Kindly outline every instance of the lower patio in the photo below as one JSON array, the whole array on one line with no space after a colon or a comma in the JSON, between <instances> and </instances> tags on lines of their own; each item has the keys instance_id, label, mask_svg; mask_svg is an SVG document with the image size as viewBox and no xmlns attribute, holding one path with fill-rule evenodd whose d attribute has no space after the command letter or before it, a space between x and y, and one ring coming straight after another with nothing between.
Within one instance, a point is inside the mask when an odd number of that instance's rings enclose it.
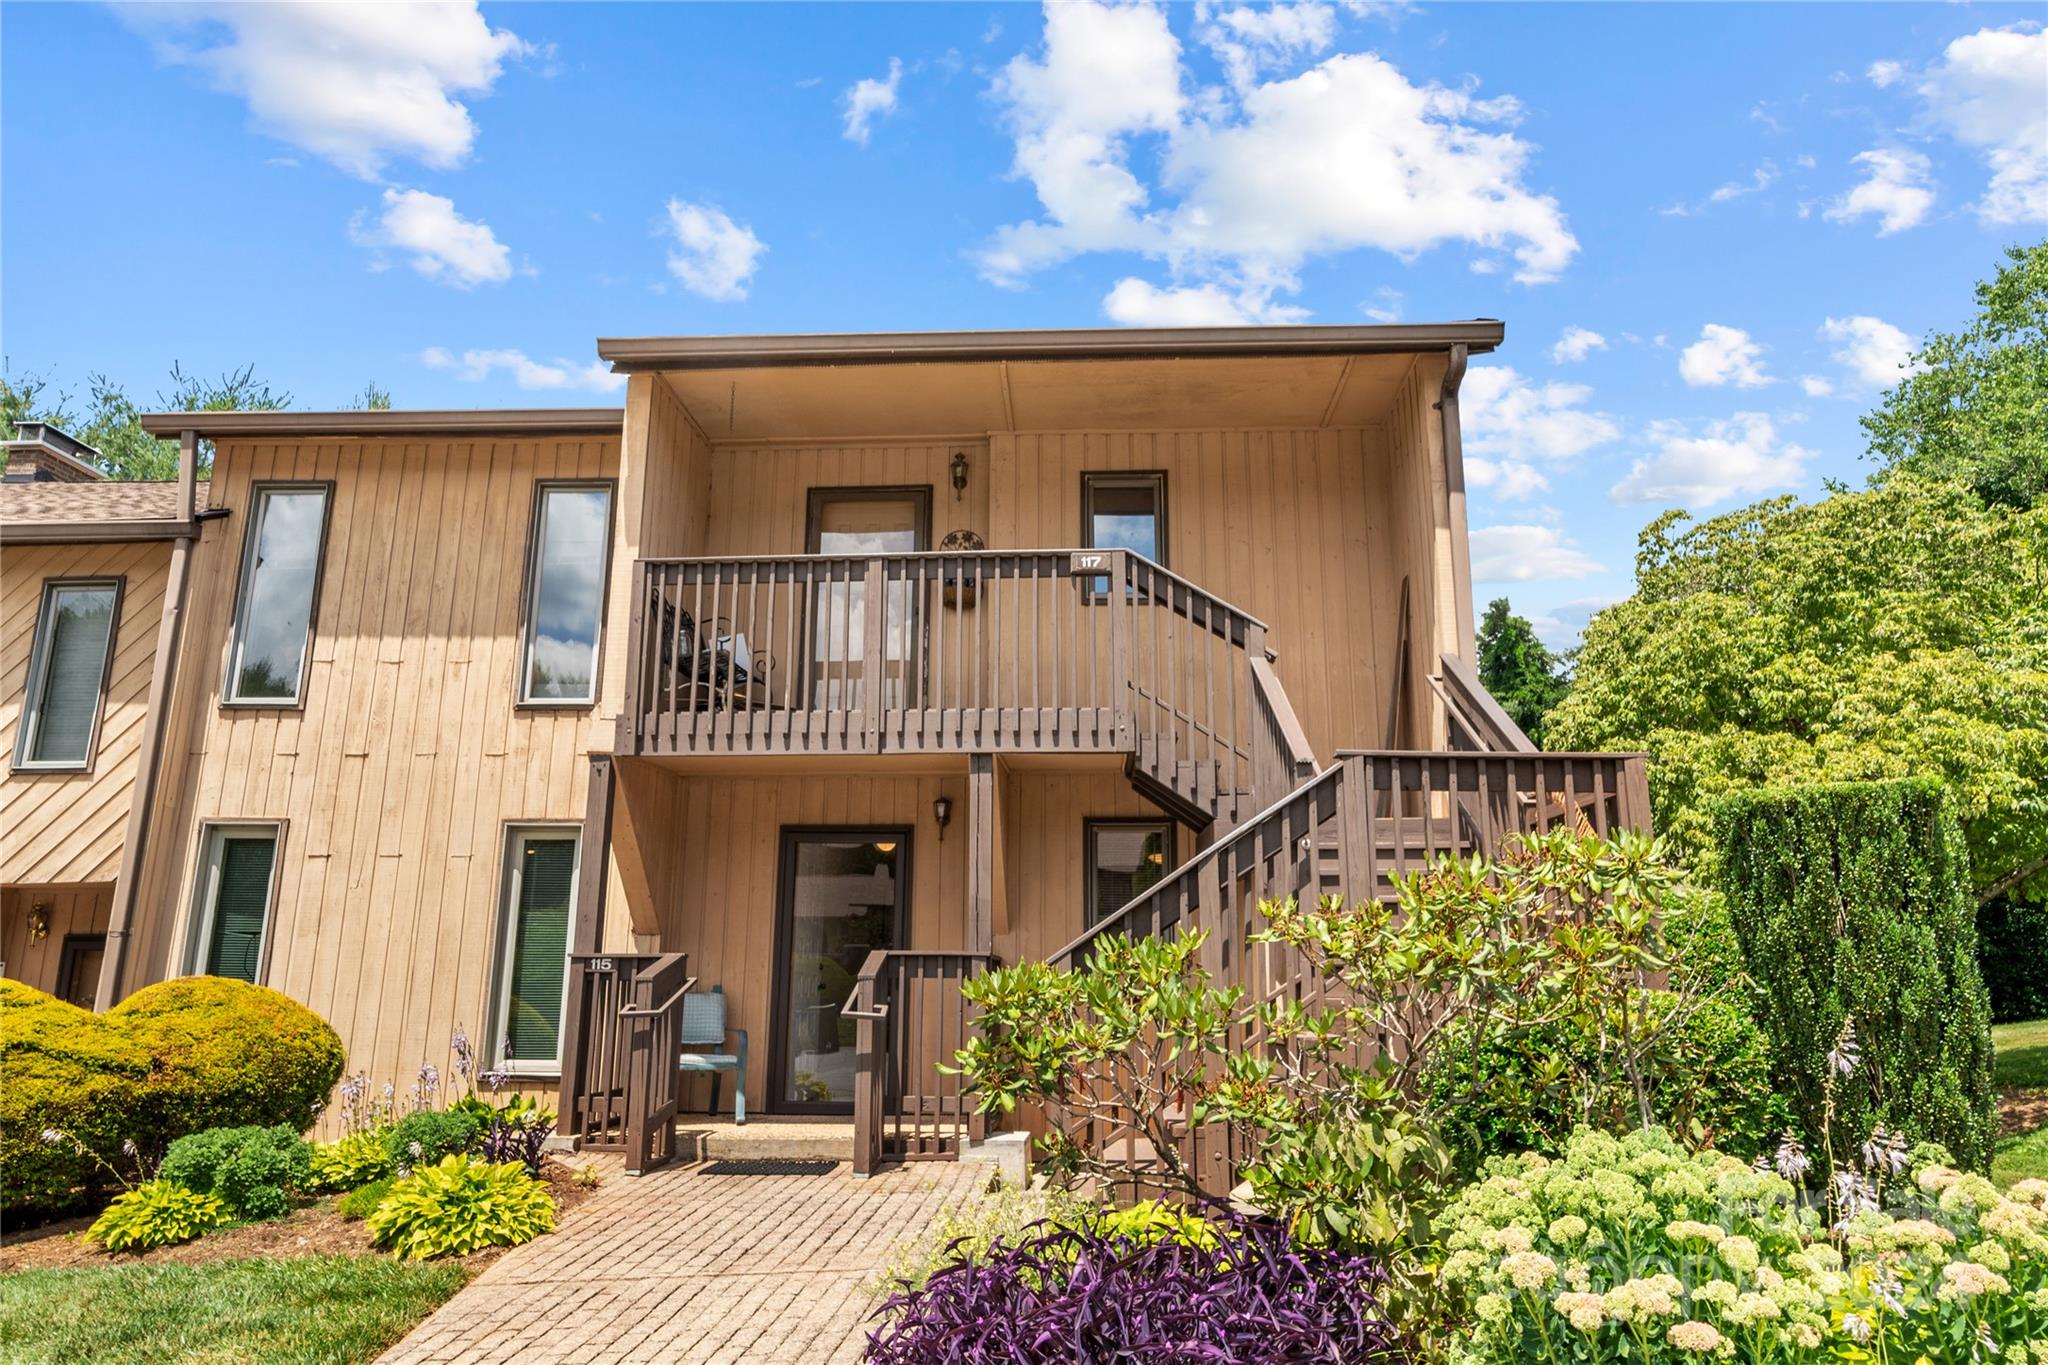
<instances>
[{"instance_id":1,"label":"lower patio","mask_svg":"<svg viewBox=\"0 0 2048 1365\"><path fill-rule=\"evenodd\" d=\"M604 1187L563 1217L559 1231L509 1251L382 1358L393 1363L577 1360L717 1363L726 1362L851 1362L860 1359L878 1279L899 1244L921 1233L945 1205L977 1198L989 1187L990 1169L975 1163L915 1163L857 1181L844 1161L823 1175L719 1175L700 1165L675 1165L632 1179L608 1157Z\"/></svg>"}]
</instances>

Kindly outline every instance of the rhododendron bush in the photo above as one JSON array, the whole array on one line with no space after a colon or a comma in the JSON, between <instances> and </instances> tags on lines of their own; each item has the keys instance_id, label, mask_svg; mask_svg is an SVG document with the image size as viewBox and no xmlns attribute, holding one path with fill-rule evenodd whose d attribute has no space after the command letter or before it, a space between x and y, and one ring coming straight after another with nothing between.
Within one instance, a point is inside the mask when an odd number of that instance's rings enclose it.
<instances>
[{"instance_id":1,"label":"rhododendron bush","mask_svg":"<svg viewBox=\"0 0 2048 1365\"><path fill-rule=\"evenodd\" d=\"M1783 1176L1710 1150L1692 1155L1656 1130L1616 1138L1582 1129L1571 1138L1561 1159L1531 1154L1492 1160L1482 1179L1455 1198L1440 1224L1447 1254L1442 1270L1471 1326L1452 1351L1452 1365L1520 1365L1524 1362L1778 1362L1859 1361L1890 1365L2048 1361L2048 1182L2024 1181L2002 1194L1990 1181L1937 1164L1939 1149L1920 1149L1920 1163L1884 1191L1885 1210L1854 1213L1831 1228Z\"/></svg>"}]
</instances>

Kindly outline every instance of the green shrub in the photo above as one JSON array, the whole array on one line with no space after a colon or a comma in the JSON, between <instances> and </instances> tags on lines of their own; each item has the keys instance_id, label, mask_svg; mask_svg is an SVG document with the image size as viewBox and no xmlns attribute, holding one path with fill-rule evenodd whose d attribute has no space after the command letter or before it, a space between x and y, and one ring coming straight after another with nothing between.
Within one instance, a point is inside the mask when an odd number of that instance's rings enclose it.
<instances>
[{"instance_id":1,"label":"green shrub","mask_svg":"<svg viewBox=\"0 0 2048 1365\"><path fill-rule=\"evenodd\" d=\"M373 1130L348 1134L338 1139L313 1146L309 1158L309 1188L316 1191L348 1191L392 1175L394 1164L386 1148L384 1131Z\"/></svg>"},{"instance_id":2,"label":"green shrub","mask_svg":"<svg viewBox=\"0 0 2048 1365\"><path fill-rule=\"evenodd\" d=\"M1864 1212L1844 1221L1831 1237L1788 1181L1711 1149L1692 1155L1655 1129L1617 1138L1584 1129L1567 1140L1561 1160L1535 1155L1493 1159L1483 1179L1461 1191L1442 1216L1443 1274L1466 1326L1452 1359L1458 1365L1503 1365L1563 1361L1677 1365L1726 1360L1751 1365L1809 1365L1821 1361L1953 1362L2030 1359L1980 1350L1979 1343L2021 1347L2048 1331L2048 1181L2002 1195L1986 1179L1936 1166L1922 1166L1890 1193L1899 1214Z\"/></svg>"},{"instance_id":3,"label":"green shrub","mask_svg":"<svg viewBox=\"0 0 2048 1365\"><path fill-rule=\"evenodd\" d=\"M388 1176L359 1186L350 1190L336 1201L336 1208L343 1217L353 1220L363 1220L373 1213L398 1182L398 1176Z\"/></svg>"},{"instance_id":4,"label":"green shrub","mask_svg":"<svg viewBox=\"0 0 2048 1365\"><path fill-rule=\"evenodd\" d=\"M195 1192L218 1195L236 1217L251 1219L276 1217L288 1210L291 1195L310 1187L310 1147L290 1126L278 1125L269 1127L247 1126L211 1129L174 1140L158 1171L158 1176Z\"/></svg>"},{"instance_id":5,"label":"green shrub","mask_svg":"<svg viewBox=\"0 0 2048 1365\"><path fill-rule=\"evenodd\" d=\"M378 1244L409 1260L469 1254L486 1247L518 1245L554 1228L554 1206L545 1186L529 1177L519 1163L486 1164L453 1154L398 1181L366 1220Z\"/></svg>"},{"instance_id":6,"label":"green shrub","mask_svg":"<svg viewBox=\"0 0 2048 1365\"><path fill-rule=\"evenodd\" d=\"M482 1134L484 1126L473 1112L463 1109L423 1110L407 1116L385 1132L383 1138L384 1148L393 1167L412 1168L434 1165L445 1156L466 1153Z\"/></svg>"},{"instance_id":7,"label":"green shrub","mask_svg":"<svg viewBox=\"0 0 2048 1365\"><path fill-rule=\"evenodd\" d=\"M149 1181L117 1197L88 1229L86 1239L101 1243L110 1252L139 1251L186 1242L233 1220L225 1203L214 1195L194 1191L166 1180Z\"/></svg>"},{"instance_id":8,"label":"green shrub","mask_svg":"<svg viewBox=\"0 0 2048 1365\"><path fill-rule=\"evenodd\" d=\"M277 992L235 981L202 977L180 979L140 990L102 1016L77 1008L16 982L0 979L0 1210L13 1220L78 1207L112 1184L109 1165L131 1176L146 1168L174 1139L213 1127L284 1124L303 1132L341 1071L341 1041L321 1018ZM51 1129L67 1136L56 1143L42 1139Z\"/></svg>"},{"instance_id":9,"label":"green shrub","mask_svg":"<svg viewBox=\"0 0 2048 1365\"><path fill-rule=\"evenodd\" d=\"M2012 897L2000 897L1983 904L1978 911L1978 959L1990 999L1992 1019L1996 1023L2022 1022L2048 1017L2048 902L2031 902Z\"/></svg>"},{"instance_id":10,"label":"green shrub","mask_svg":"<svg viewBox=\"0 0 2048 1365\"><path fill-rule=\"evenodd\" d=\"M1729 799L1717 810L1727 908L1760 993L1760 1020L1774 1043L1776 1085L1793 1106L1809 1151L1823 1153L1828 1055L1851 1017L1866 1060L1856 1084L1842 1084L1834 1098L1837 1133L1858 1144L1879 1123L1912 1139L1940 1142L1971 1169L1987 1169L1996 1133L1988 999L1976 960L1976 915L1962 835L1937 783L1910 781L1821 785L1764 791Z\"/></svg>"}]
</instances>

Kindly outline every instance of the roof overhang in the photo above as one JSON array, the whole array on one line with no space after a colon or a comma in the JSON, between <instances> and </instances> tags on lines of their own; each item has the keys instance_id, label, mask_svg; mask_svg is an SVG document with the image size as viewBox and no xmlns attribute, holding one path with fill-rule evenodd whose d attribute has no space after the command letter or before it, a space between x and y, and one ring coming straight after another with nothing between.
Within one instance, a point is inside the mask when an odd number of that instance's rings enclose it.
<instances>
[{"instance_id":1,"label":"roof overhang","mask_svg":"<svg viewBox=\"0 0 2048 1365\"><path fill-rule=\"evenodd\" d=\"M111 543L165 541L197 533L193 522L169 519L109 519L85 521L0 521L0 544L10 547L22 545Z\"/></svg>"},{"instance_id":2,"label":"roof overhang","mask_svg":"<svg viewBox=\"0 0 2048 1365\"><path fill-rule=\"evenodd\" d=\"M622 407L575 409L486 409L454 410L161 412L145 414L141 420L145 432L172 439L187 431L212 440L257 436L271 440L313 437L329 439L440 436L619 435L623 427Z\"/></svg>"},{"instance_id":3,"label":"roof overhang","mask_svg":"<svg viewBox=\"0 0 2048 1365\"><path fill-rule=\"evenodd\" d=\"M620 372L658 372L711 440L758 441L870 438L959 438L999 431L1142 431L1353 427L1381 422L1419 355L1492 351L1504 337L1499 321L1410 326L1256 327L606 339L598 350Z\"/></svg>"}]
</instances>

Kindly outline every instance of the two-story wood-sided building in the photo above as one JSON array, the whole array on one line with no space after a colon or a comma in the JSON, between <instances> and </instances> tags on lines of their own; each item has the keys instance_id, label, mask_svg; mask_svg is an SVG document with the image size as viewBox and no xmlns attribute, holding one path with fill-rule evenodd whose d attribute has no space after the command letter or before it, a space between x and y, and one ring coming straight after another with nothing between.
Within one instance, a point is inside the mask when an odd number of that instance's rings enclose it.
<instances>
[{"instance_id":1,"label":"two-story wood-sided building","mask_svg":"<svg viewBox=\"0 0 2048 1365\"><path fill-rule=\"evenodd\" d=\"M1220 927L1218 968L1242 972L1245 896L1314 885L1374 894L1390 869L1568 812L1603 825L1640 820L1639 776L1619 761L1478 758L1527 747L1469 676L1473 629L1456 394L1467 357L1499 343L1500 325L628 339L598 345L628 380L624 410L158 414L149 428L185 443L188 471L158 518L168 535L34 560L4 518L10 741L43 698L64 581L127 576L95 757L59 776L17 759L7 781L9 878L99 889L83 920L105 934L99 1003L185 971L245 976L307 1001L342 1032L353 1068L381 1081L443 1059L456 1028L482 1040L487 1063L560 1095L567 1129L613 1138L633 1102L659 1117L703 1092L622 1078L634 1037L668 1054L678 986L718 993L752 1041L744 1076L751 1108L775 1114L889 1110L899 1153L952 1148L959 1094L922 1079L962 1034L957 982L991 961L1053 956L1104 921L1154 926L1203 915ZM176 641L156 680L131 640ZM17 910L8 902L7 970L16 972ZM191 479L201 441L212 443L211 478Z\"/></svg>"}]
</instances>

